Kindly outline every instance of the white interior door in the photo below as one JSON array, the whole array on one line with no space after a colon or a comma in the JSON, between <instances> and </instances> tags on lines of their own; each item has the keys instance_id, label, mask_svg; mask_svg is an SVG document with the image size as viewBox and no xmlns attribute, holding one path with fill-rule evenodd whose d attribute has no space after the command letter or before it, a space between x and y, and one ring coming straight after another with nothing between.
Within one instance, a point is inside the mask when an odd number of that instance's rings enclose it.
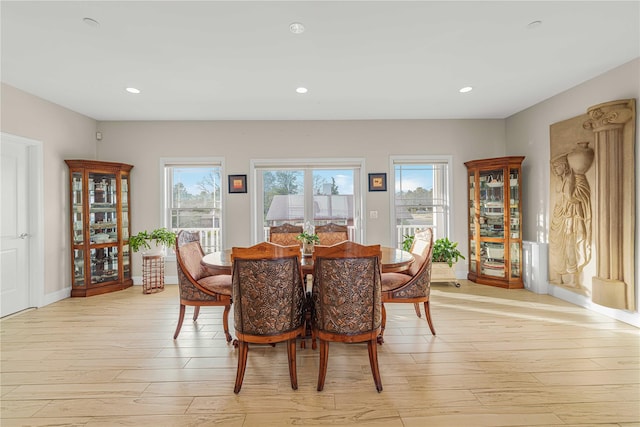
<instances>
[{"instance_id":1,"label":"white interior door","mask_svg":"<svg viewBox=\"0 0 640 427\"><path fill-rule=\"evenodd\" d=\"M29 165L28 146L3 138L0 146L1 168L0 198L1 202L0 233L1 246L0 255L0 292L1 308L0 316L5 316L25 309L30 306L30 286L29 249L30 232L29 227L29 176Z\"/></svg>"}]
</instances>

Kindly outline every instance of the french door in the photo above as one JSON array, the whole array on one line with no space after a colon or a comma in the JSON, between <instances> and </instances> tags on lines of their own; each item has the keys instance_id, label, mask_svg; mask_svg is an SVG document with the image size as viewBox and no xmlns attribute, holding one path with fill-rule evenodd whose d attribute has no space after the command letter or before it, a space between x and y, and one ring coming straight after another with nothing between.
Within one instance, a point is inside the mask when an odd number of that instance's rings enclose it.
<instances>
[{"instance_id":1,"label":"french door","mask_svg":"<svg viewBox=\"0 0 640 427\"><path fill-rule=\"evenodd\" d=\"M348 226L351 240L362 242L361 218L362 200L360 188L361 178L361 169L359 164L335 164L329 163L317 164L312 163L303 166L290 164L262 164L255 167L256 209L256 229L254 238L256 242L268 240L269 227L286 223L302 226L307 229L330 222Z\"/></svg>"}]
</instances>

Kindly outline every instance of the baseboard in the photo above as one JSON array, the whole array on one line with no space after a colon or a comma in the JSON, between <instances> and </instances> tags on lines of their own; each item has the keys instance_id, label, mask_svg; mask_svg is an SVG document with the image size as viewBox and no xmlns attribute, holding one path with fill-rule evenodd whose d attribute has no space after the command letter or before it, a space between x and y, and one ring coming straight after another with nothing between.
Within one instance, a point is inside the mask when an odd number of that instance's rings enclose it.
<instances>
[{"instance_id":1,"label":"baseboard","mask_svg":"<svg viewBox=\"0 0 640 427\"><path fill-rule=\"evenodd\" d=\"M169 276L165 275L164 283L167 284L178 284L178 277L176 276ZM132 284L142 286L143 282L142 276L132 276L133 282L134 283Z\"/></svg>"},{"instance_id":2,"label":"baseboard","mask_svg":"<svg viewBox=\"0 0 640 427\"><path fill-rule=\"evenodd\" d=\"M599 305L593 302L589 297L582 295L552 284L548 284L548 294L567 302L574 304L603 315L640 328L640 313L610 308Z\"/></svg>"},{"instance_id":3,"label":"baseboard","mask_svg":"<svg viewBox=\"0 0 640 427\"><path fill-rule=\"evenodd\" d=\"M45 306L70 297L71 293L71 287L67 287L57 291L47 294L45 294L42 300L42 305L39 307L43 307Z\"/></svg>"}]
</instances>

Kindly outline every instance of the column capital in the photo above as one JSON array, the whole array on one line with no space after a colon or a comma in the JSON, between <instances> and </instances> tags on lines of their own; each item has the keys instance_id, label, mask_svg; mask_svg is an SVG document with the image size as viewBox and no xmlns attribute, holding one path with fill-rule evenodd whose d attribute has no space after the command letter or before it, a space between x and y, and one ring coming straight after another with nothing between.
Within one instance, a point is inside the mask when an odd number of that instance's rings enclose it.
<instances>
[{"instance_id":1,"label":"column capital","mask_svg":"<svg viewBox=\"0 0 640 427\"><path fill-rule=\"evenodd\" d=\"M583 123L583 128L592 130L595 132L608 130L623 127L626 122L630 121L635 113L635 99L627 99L608 102L592 106L586 111L590 118Z\"/></svg>"}]
</instances>

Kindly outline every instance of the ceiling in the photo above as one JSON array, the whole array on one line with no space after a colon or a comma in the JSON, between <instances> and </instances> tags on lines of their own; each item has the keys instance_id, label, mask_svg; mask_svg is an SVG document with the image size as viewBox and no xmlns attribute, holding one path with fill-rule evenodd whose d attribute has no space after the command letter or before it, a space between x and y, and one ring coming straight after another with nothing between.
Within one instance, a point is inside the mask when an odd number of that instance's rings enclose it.
<instances>
[{"instance_id":1,"label":"ceiling","mask_svg":"<svg viewBox=\"0 0 640 427\"><path fill-rule=\"evenodd\" d=\"M489 1L278 1L158 1L123 2L109 1L1 1L1 79L5 83L98 120L288 120L504 118L640 56L640 1L530 1L493 2ZM305 32L295 35L288 29L293 22L303 23ZM125 87L139 88L141 94L126 93ZM303 96L294 90L301 85L309 89ZM470 93L458 93L463 86L473 86ZM83 18L95 19L99 25L88 25Z\"/></svg>"}]
</instances>

